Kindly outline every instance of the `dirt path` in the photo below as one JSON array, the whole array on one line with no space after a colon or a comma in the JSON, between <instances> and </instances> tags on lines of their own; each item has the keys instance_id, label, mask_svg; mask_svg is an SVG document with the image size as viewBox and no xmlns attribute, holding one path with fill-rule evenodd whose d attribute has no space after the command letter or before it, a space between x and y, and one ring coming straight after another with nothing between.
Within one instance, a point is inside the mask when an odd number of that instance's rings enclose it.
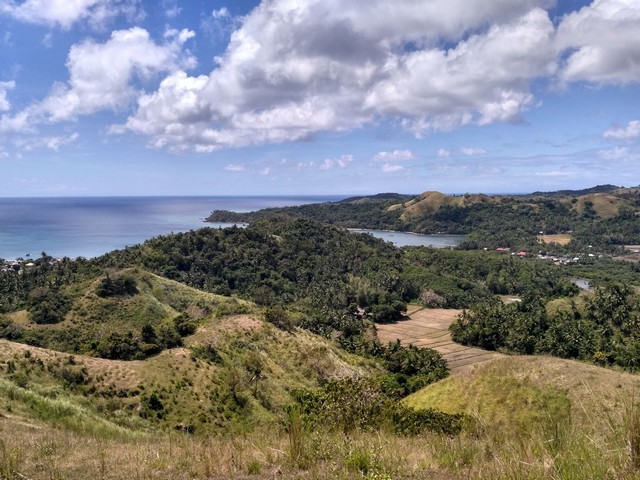
<instances>
[{"instance_id":1,"label":"dirt path","mask_svg":"<svg viewBox=\"0 0 640 480\"><path fill-rule=\"evenodd\" d=\"M399 339L403 345L413 344L418 347L426 347L434 349L440 353L447 362L452 375L470 366L503 356L502 354L473 347L467 347L454 342L451 338L448 328L461 311L452 309L428 309L417 307L410 307L408 313L409 319L394 323L377 325L378 337L383 344Z\"/></svg>"}]
</instances>

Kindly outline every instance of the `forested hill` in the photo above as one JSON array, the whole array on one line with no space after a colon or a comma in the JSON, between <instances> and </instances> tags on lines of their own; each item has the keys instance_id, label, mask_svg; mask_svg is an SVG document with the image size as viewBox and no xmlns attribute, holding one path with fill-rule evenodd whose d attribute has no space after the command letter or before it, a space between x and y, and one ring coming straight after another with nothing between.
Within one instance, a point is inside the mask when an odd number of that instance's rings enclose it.
<instances>
[{"instance_id":1,"label":"forested hill","mask_svg":"<svg viewBox=\"0 0 640 480\"><path fill-rule=\"evenodd\" d=\"M367 197L354 197L340 201L281 208L273 208L247 213L216 211L206 220L213 222L252 222L259 218L281 215L315 220L348 228L386 229L431 234L440 233L469 235L471 240L464 245L469 248L531 248L538 245L539 234L571 234L569 249L582 249L589 245L600 250L609 250L625 244L640 244L640 187L627 188L604 185L577 191L541 192L525 195L487 195L481 194L447 195L432 191L417 195L383 194Z\"/></svg>"}]
</instances>

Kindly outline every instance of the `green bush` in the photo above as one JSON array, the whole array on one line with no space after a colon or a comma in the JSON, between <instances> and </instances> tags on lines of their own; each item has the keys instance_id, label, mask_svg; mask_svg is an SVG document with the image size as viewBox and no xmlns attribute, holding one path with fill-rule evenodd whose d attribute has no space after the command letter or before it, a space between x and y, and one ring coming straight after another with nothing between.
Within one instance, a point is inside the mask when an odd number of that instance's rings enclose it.
<instances>
[{"instance_id":1,"label":"green bush","mask_svg":"<svg viewBox=\"0 0 640 480\"><path fill-rule=\"evenodd\" d=\"M114 296L131 296L138 293L137 282L131 275L125 274L113 276L107 273L98 286L96 292L101 297L106 298Z\"/></svg>"},{"instance_id":2,"label":"green bush","mask_svg":"<svg viewBox=\"0 0 640 480\"><path fill-rule=\"evenodd\" d=\"M53 324L61 322L65 317L71 307L71 301L67 296L57 289L52 289L45 287L38 287L31 292L29 300L29 315L31 320L38 324Z\"/></svg>"},{"instance_id":3,"label":"green bush","mask_svg":"<svg viewBox=\"0 0 640 480\"><path fill-rule=\"evenodd\" d=\"M428 432L434 432L449 435L455 435L460 433L469 418L463 414L449 414L433 409L423 409L417 410L407 407L398 404L392 411L391 416L392 425L395 433L402 435L411 436L419 435Z\"/></svg>"}]
</instances>

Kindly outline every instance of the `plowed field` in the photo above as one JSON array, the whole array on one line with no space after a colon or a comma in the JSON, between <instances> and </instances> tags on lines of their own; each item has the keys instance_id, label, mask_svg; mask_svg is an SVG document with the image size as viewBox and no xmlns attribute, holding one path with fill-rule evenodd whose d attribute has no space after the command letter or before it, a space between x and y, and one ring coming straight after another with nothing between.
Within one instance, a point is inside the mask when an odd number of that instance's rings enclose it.
<instances>
[{"instance_id":1,"label":"plowed field","mask_svg":"<svg viewBox=\"0 0 640 480\"><path fill-rule=\"evenodd\" d=\"M453 309L431 309L410 307L408 314L409 319L393 323L377 325L378 337L383 344L399 339L403 345L413 344L418 347L424 347L431 348L439 352L448 363L451 373L454 374L472 365L485 362L504 355L498 353L477 348L460 345L452 340L448 329L450 325L462 311Z\"/></svg>"}]
</instances>

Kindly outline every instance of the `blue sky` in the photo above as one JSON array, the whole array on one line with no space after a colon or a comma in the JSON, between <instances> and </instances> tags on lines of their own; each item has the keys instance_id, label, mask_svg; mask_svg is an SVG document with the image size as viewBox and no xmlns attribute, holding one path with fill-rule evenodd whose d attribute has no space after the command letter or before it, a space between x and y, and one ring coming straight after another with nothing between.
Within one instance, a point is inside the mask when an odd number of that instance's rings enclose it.
<instances>
[{"instance_id":1,"label":"blue sky","mask_svg":"<svg viewBox=\"0 0 640 480\"><path fill-rule=\"evenodd\" d=\"M423 0L272 0L266 1L93 0L0 0L0 196L363 194L383 192L512 193L587 187L607 183L628 186L640 185L640 3L636 0Z\"/></svg>"}]
</instances>

